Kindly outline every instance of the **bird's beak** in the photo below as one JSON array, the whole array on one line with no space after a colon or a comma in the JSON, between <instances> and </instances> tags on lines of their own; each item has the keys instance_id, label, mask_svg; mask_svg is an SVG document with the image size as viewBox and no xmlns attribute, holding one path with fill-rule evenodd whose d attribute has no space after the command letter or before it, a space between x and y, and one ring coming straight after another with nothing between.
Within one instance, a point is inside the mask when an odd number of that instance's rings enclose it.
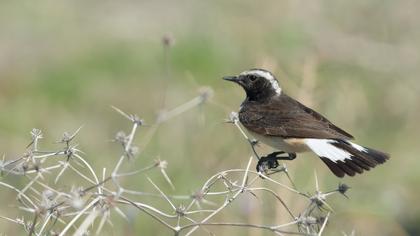
<instances>
[{"instance_id":1,"label":"bird's beak","mask_svg":"<svg viewBox=\"0 0 420 236\"><path fill-rule=\"evenodd\" d=\"M239 81L239 77L237 76L225 76L227 77L223 77L223 79L229 81L238 83L237 82Z\"/></svg>"}]
</instances>

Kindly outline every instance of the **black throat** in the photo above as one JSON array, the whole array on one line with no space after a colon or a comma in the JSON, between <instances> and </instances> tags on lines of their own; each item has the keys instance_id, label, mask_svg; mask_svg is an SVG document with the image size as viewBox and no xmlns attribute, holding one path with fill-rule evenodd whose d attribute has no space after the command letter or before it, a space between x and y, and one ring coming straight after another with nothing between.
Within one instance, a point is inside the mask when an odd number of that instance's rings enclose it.
<instances>
[{"instance_id":1,"label":"black throat","mask_svg":"<svg viewBox=\"0 0 420 236\"><path fill-rule=\"evenodd\" d=\"M255 101L259 102L267 100L274 96L276 96L278 95L274 89L275 88L269 87L265 87L262 89L257 89L259 90L254 89L250 90L246 90L246 97L247 95L246 101Z\"/></svg>"}]
</instances>

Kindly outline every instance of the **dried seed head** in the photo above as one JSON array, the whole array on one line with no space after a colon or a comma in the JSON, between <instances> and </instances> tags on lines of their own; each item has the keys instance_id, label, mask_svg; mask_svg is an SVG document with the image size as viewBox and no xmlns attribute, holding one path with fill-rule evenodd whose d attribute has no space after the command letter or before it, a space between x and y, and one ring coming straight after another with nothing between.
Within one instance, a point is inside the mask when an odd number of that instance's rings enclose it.
<instances>
[{"instance_id":1,"label":"dried seed head","mask_svg":"<svg viewBox=\"0 0 420 236\"><path fill-rule=\"evenodd\" d=\"M53 191L47 189L42 192L42 196L41 207L45 209L47 209L51 208L54 204L53 200L54 198L54 192L51 192Z\"/></svg>"},{"instance_id":2,"label":"dried seed head","mask_svg":"<svg viewBox=\"0 0 420 236\"><path fill-rule=\"evenodd\" d=\"M200 202L201 201L204 199L205 195L205 193L201 190L199 190L197 191L191 195L191 198L196 200Z\"/></svg>"},{"instance_id":3,"label":"dried seed head","mask_svg":"<svg viewBox=\"0 0 420 236\"><path fill-rule=\"evenodd\" d=\"M323 206L326 199L326 195L320 192L317 192L313 197L312 195L311 200L319 207Z\"/></svg>"},{"instance_id":4,"label":"dried seed head","mask_svg":"<svg viewBox=\"0 0 420 236\"><path fill-rule=\"evenodd\" d=\"M33 130L32 128L31 135L33 140L38 139L39 139L43 138L42 131L38 129L34 128Z\"/></svg>"},{"instance_id":5,"label":"dried seed head","mask_svg":"<svg viewBox=\"0 0 420 236\"><path fill-rule=\"evenodd\" d=\"M162 160L158 159L157 161L156 159L156 166L160 168L161 169L166 169L168 165L168 162L166 160Z\"/></svg>"},{"instance_id":6,"label":"dried seed head","mask_svg":"<svg viewBox=\"0 0 420 236\"><path fill-rule=\"evenodd\" d=\"M144 120L139 118L137 115L132 115L131 118L131 120L139 126L143 125L144 124Z\"/></svg>"},{"instance_id":7,"label":"dried seed head","mask_svg":"<svg viewBox=\"0 0 420 236\"><path fill-rule=\"evenodd\" d=\"M69 147L64 150L64 155L68 156L67 157L67 161L68 160L72 157L76 150L74 147Z\"/></svg>"},{"instance_id":8,"label":"dried seed head","mask_svg":"<svg viewBox=\"0 0 420 236\"><path fill-rule=\"evenodd\" d=\"M213 96L214 92L212 88L208 87L202 87L199 89L199 93L202 100L201 103L205 103L206 102Z\"/></svg>"},{"instance_id":9,"label":"dried seed head","mask_svg":"<svg viewBox=\"0 0 420 236\"><path fill-rule=\"evenodd\" d=\"M185 216L186 207L184 205L180 205L177 209L176 207L176 211L175 211L177 215L181 217Z\"/></svg>"},{"instance_id":10,"label":"dried seed head","mask_svg":"<svg viewBox=\"0 0 420 236\"><path fill-rule=\"evenodd\" d=\"M120 131L115 135L114 141L116 141L122 144L125 144L127 142L128 138L126 134L124 133L126 132Z\"/></svg>"},{"instance_id":11,"label":"dried seed head","mask_svg":"<svg viewBox=\"0 0 420 236\"><path fill-rule=\"evenodd\" d=\"M165 47L170 47L174 45L175 41L174 37L170 34L165 34L162 38L162 42Z\"/></svg>"},{"instance_id":12,"label":"dried seed head","mask_svg":"<svg viewBox=\"0 0 420 236\"><path fill-rule=\"evenodd\" d=\"M139 153L139 149L140 151L139 147L133 146L129 148L128 153L129 156L132 157Z\"/></svg>"},{"instance_id":13,"label":"dried seed head","mask_svg":"<svg viewBox=\"0 0 420 236\"><path fill-rule=\"evenodd\" d=\"M85 200L82 198L83 194L83 190L81 187L77 188L75 188L73 187L71 191L71 196L69 200L69 204L74 208L78 210L82 209L83 208L85 204Z\"/></svg>"},{"instance_id":14,"label":"dried seed head","mask_svg":"<svg viewBox=\"0 0 420 236\"><path fill-rule=\"evenodd\" d=\"M348 195L347 197L346 193L350 188L349 186L343 183L340 183L337 189L337 191L343 195L348 198Z\"/></svg>"},{"instance_id":15,"label":"dried seed head","mask_svg":"<svg viewBox=\"0 0 420 236\"><path fill-rule=\"evenodd\" d=\"M234 112L232 112L229 114L229 118L225 121L228 123L235 123L239 121L238 113Z\"/></svg>"},{"instance_id":16,"label":"dried seed head","mask_svg":"<svg viewBox=\"0 0 420 236\"><path fill-rule=\"evenodd\" d=\"M71 136L68 132L64 132L60 141L59 142L63 143L67 143L71 141Z\"/></svg>"},{"instance_id":17,"label":"dried seed head","mask_svg":"<svg viewBox=\"0 0 420 236\"><path fill-rule=\"evenodd\" d=\"M26 172L29 168L29 163L27 162L23 162L21 166L23 172Z\"/></svg>"},{"instance_id":18,"label":"dried seed head","mask_svg":"<svg viewBox=\"0 0 420 236\"><path fill-rule=\"evenodd\" d=\"M47 199L51 200L53 199L55 194L54 193L54 192L48 189L47 189L42 192L42 196Z\"/></svg>"},{"instance_id":19,"label":"dried seed head","mask_svg":"<svg viewBox=\"0 0 420 236\"><path fill-rule=\"evenodd\" d=\"M312 216L302 216L301 218L300 216L299 223L301 224L309 226L310 225L318 224L318 222L319 222L317 218Z\"/></svg>"}]
</instances>

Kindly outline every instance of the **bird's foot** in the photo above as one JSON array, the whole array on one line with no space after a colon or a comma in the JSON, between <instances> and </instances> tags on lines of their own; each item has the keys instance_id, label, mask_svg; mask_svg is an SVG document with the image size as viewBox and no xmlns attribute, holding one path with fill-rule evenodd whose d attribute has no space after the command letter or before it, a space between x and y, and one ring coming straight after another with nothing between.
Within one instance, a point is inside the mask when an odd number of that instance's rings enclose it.
<instances>
[{"instance_id":1,"label":"bird's foot","mask_svg":"<svg viewBox=\"0 0 420 236\"><path fill-rule=\"evenodd\" d=\"M270 169L274 169L278 167L279 165L278 160L292 160L296 158L296 154L294 153L287 153L280 151L278 152L274 152L266 156L261 157L257 164L256 168L257 172L265 173ZM287 154L287 156L280 156L278 155L283 155L281 154Z\"/></svg>"}]
</instances>

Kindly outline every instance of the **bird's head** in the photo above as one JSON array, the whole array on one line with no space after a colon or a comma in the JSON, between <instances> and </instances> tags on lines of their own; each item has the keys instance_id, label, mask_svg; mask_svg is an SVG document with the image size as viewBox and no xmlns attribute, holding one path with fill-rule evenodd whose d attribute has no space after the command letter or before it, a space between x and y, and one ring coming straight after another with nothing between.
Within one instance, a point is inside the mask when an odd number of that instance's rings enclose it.
<instances>
[{"instance_id":1,"label":"bird's head","mask_svg":"<svg viewBox=\"0 0 420 236\"><path fill-rule=\"evenodd\" d=\"M267 97L281 94L281 89L279 85L277 80L272 73L266 70L262 69L252 69L243 72L236 76L231 76L223 77L224 80L231 81L236 83L240 85L245 91L249 100L254 100L262 99Z\"/></svg>"}]
</instances>

